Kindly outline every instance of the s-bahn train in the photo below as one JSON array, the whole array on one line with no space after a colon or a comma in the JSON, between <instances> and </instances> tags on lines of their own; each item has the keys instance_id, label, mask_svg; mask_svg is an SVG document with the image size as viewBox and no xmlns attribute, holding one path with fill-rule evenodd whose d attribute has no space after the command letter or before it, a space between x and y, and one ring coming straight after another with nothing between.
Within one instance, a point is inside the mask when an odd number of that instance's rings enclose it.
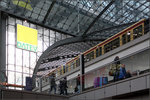
<instances>
[{"instance_id":1,"label":"s-bahn train","mask_svg":"<svg viewBox=\"0 0 150 100\"><path fill-rule=\"evenodd\" d=\"M85 63L97 58L98 57L105 54L106 53L127 43L134 40L135 39L140 37L149 32L149 19L143 19L138 22L130 26L118 33L104 41L100 43L86 51L82 53L84 56L84 61ZM63 65L59 67L55 70L52 72L50 73L55 73L57 77L64 74L65 73L69 72L76 68L80 66L80 55L78 55L78 56L74 58L68 62L67 62L65 66Z\"/></svg>"}]
</instances>

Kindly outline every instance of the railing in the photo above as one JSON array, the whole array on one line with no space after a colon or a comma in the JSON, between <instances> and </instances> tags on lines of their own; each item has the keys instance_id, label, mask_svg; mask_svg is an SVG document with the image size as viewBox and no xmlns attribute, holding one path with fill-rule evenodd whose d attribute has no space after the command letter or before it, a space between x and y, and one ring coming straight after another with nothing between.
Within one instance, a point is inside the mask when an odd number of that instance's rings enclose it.
<instances>
[{"instance_id":1,"label":"railing","mask_svg":"<svg viewBox=\"0 0 150 100\"><path fill-rule=\"evenodd\" d=\"M109 63L105 65L101 66L98 67L100 68L95 69L85 73L86 74L82 75L83 81L82 83L85 85L83 85L84 87L84 91L95 88L99 88L112 83L118 82L118 81L126 79L127 77L123 79L118 79L118 80L114 82L113 77L114 79L114 76L110 76L109 73L110 69L114 64L113 60L112 62ZM145 49L142 51L137 52L132 55L129 55L125 57L120 59L121 64L125 64L126 71L129 72L130 70L131 77L133 77L141 75L145 73L146 73L150 72L149 63L150 58L149 57L148 55L150 54L149 49L150 48L146 49ZM72 94L77 93L77 80L78 76L77 75L72 78L67 80L67 87L68 85L67 91L68 89L68 94ZM94 81L96 77L107 77L108 81L107 82L102 84L103 85L98 84L100 85L94 87ZM41 92L49 93L50 87L50 86L49 82L45 82L45 85L42 81L43 85L41 83L42 90ZM63 79L58 79L56 83L57 83L57 94L61 93L60 92L59 85L59 81ZM75 90L76 88L76 92Z\"/></svg>"}]
</instances>

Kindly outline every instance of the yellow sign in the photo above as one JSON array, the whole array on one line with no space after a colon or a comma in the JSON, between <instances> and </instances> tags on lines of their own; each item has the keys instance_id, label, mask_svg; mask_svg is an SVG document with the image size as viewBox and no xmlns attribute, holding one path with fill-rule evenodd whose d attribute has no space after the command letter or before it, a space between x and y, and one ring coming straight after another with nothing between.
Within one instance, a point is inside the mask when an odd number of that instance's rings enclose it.
<instances>
[{"instance_id":1,"label":"yellow sign","mask_svg":"<svg viewBox=\"0 0 150 100\"><path fill-rule=\"evenodd\" d=\"M17 24L17 47L20 48L32 51L36 52L37 50L37 35L38 33L36 29L34 29L24 26Z\"/></svg>"},{"instance_id":2,"label":"yellow sign","mask_svg":"<svg viewBox=\"0 0 150 100\"><path fill-rule=\"evenodd\" d=\"M32 9L30 2L32 1L28 0L24 0L26 1L20 0L12 0L13 4L16 5L20 6L21 7L25 8L29 10L33 10Z\"/></svg>"}]
</instances>

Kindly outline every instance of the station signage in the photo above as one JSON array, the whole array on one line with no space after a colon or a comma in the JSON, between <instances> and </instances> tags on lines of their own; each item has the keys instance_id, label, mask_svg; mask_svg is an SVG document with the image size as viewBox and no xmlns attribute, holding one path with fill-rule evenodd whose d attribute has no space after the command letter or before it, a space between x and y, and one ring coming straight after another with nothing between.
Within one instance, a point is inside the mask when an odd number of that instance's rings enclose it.
<instances>
[{"instance_id":1,"label":"station signage","mask_svg":"<svg viewBox=\"0 0 150 100\"><path fill-rule=\"evenodd\" d=\"M36 52L37 52L37 35L38 33L36 29L31 28L21 25L17 24L17 48L19 48L31 51Z\"/></svg>"}]
</instances>

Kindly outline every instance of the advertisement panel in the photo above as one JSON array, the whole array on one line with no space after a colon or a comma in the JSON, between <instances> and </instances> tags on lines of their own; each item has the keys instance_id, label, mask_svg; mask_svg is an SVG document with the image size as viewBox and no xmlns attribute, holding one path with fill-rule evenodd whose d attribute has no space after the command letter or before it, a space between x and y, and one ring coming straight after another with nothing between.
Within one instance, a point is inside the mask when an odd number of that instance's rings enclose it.
<instances>
[{"instance_id":1,"label":"advertisement panel","mask_svg":"<svg viewBox=\"0 0 150 100\"><path fill-rule=\"evenodd\" d=\"M36 29L31 28L17 24L17 47L23 49L29 50L30 51L37 52L37 35L38 33Z\"/></svg>"}]
</instances>

